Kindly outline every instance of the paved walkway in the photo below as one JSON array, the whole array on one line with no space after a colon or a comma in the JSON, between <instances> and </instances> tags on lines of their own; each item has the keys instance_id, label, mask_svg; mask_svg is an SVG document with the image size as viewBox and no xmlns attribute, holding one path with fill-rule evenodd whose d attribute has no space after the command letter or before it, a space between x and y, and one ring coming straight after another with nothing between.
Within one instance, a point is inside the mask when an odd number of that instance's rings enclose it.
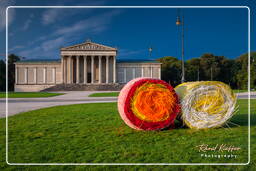
<instances>
[{"instance_id":1,"label":"paved walkway","mask_svg":"<svg viewBox=\"0 0 256 171\"><path fill-rule=\"evenodd\" d=\"M111 102L115 102L117 101L117 97L88 97L91 93L95 93L98 91L70 91L68 92L62 92L66 94L62 95L53 97L41 98L9 98L8 101L8 116L11 116L21 112L24 112L48 107L73 104L90 103L100 103ZM0 98L0 118L6 116L6 109L5 111L6 103L5 98ZM238 93L237 95L239 99L246 99L248 98L248 94L246 93ZM252 92L251 97L252 99L256 99L256 92ZM99 91L102 92L111 92L109 91Z\"/></svg>"},{"instance_id":2,"label":"paved walkway","mask_svg":"<svg viewBox=\"0 0 256 171\"><path fill-rule=\"evenodd\" d=\"M236 92L238 99L248 99L248 93L246 92L242 93L237 93ZM251 99L256 99L256 92L254 91L255 92L251 92L250 95Z\"/></svg>"},{"instance_id":3,"label":"paved walkway","mask_svg":"<svg viewBox=\"0 0 256 171\"><path fill-rule=\"evenodd\" d=\"M115 102L117 101L117 97L87 97L91 94L96 93L96 91L72 91L68 92L59 92L62 93L66 93L63 95L53 97L41 98L9 98L8 101L8 116L11 116L18 113L23 112L49 107L73 104L90 103L98 103L111 102ZM5 98L0 98L0 118L6 116L6 102ZM102 92L111 92L109 91L99 91Z\"/></svg>"}]
</instances>

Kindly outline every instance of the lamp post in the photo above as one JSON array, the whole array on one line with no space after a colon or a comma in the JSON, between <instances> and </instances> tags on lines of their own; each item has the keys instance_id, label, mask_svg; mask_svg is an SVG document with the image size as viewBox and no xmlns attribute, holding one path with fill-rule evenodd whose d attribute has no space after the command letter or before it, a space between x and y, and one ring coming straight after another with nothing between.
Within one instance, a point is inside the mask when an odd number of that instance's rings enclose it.
<instances>
[{"instance_id":1,"label":"lamp post","mask_svg":"<svg viewBox=\"0 0 256 171\"><path fill-rule=\"evenodd\" d=\"M151 58L152 57L152 53L153 49L152 47L149 47L148 51L149 49L149 57Z\"/></svg>"},{"instance_id":2,"label":"lamp post","mask_svg":"<svg viewBox=\"0 0 256 171\"><path fill-rule=\"evenodd\" d=\"M181 39L182 53L181 58L182 56L181 62L182 60L182 75L181 82L183 83L185 81L185 77L184 64L184 14L182 14L182 19L180 19L179 9L178 12L176 23L177 26L181 26Z\"/></svg>"}]
</instances>

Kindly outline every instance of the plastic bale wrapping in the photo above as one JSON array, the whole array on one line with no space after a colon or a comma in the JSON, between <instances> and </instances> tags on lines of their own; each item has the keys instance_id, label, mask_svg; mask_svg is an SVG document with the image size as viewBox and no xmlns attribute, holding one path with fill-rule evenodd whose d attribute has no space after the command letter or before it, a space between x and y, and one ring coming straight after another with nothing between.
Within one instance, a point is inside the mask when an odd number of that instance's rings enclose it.
<instances>
[{"instance_id":1,"label":"plastic bale wrapping","mask_svg":"<svg viewBox=\"0 0 256 171\"><path fill-rule=\"evenodd\" d=\"M121 117L126 124L130 127L134 129L141 130L159 130L167 127L174 123L176 117L180 110L180 106L178 102L178 97L174 90L170 85L163 81L158 79L146 78L136 78L127 83L123 88L120 93L118 99L118 110Z\"/></svg>"},{"instance_id":2,"label":"plastic bale wrapping","mask_svg":"<svg viewBox=\"0 0 256 171\"><path fill-rule=\"evenodd\" d=\"M221 82L215 81L202 81L198 82L189 82L178 85L175 90L179 97L181 105L181 113L180 117L187 126L191 128L200 129L221 127L225 123L231 118L234 113L235 108L236 104L236 96L233 92L229 86Z\"/></svg>"}]
</instances>

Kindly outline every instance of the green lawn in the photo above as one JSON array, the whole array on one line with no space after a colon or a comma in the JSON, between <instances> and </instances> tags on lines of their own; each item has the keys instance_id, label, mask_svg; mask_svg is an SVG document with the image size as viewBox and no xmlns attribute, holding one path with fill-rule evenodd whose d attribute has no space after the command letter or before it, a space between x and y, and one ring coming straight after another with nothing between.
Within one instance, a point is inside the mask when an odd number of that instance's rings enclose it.
<instances>
[{"instance_id":1,"label":"green lawn","mask_svg":"<svg viewBox=\"0 0 256 171\"><path fill-rule=\"evenodd\" d=\"M117 97L119 94L119 92L106 92L104 93L94 93L89 95L89 97Z\"/></svg>"},{"instance_id":2,"label":"green lawn","mask_svg":"<svg viewBox=\"0 0 256 171\"><path fill-rule=\"evenodd\" d=\"M89 97L117 97L119 94L119 92L106 92L104 93L94 93L89 95ZM238 93L247 92L247 90L233 90L234 93Z\"/></svg>"},{"instance_id":3,"label":"green lawn","mask_svg":"<svg viewBox=\"0 0 256 171\"><path fill-rule=\"evenodd\" d=\"M69 162L79 163L126 162L143 163L158 162L162 163L203 162L215 162L222 163L247 162L247 145L248 141L247 136L247 100L238 100L239 108L239 112L233 116L232 121L240 126L228 125L232 128L227 127L223 128L197 131L185 128L178 128L170 130L158 131L136 131L126 126L120 118L117 109L116 103L81 104L73 105L52 107L28 112L9 117L9 154L9 163L51 163L56 162L60 163ZM144 170L158 168L165 170L181 169L185 166L43 166L7 166L4 160L5 146L5 120L3 117L0 121L0 147L1 157L0 170L6 169L15 170L27 169L36 170L69 170L76 169L80 170L87 169L112 169L127 170L132 168ZM211 145L222 144L234 145L242 149L236 152L231 153L239 156L235 159L202 158L196 147L202 143ZM188 166L187 170L255 170L255 165L250 164L249 166ZM256 136L256 100L252 100L251 139L252 140L251 147L253 161L255 164L255 153L252 152L256 150L255 138Z\"/></svg>"},{"instance_id":4,"label":"green lawn","mask_svg":"<svg viewBox=\"0 0 256 171\"><path fill-rule=\"evenodd\" d=\"M46 97L51 97L65 94L63 93L58 93L42 92L9 92L8 94L8 98L31 98ZM6 93L4 92L0 92L0 98L4 98L6 97Z\"/></svg>"},{"instance_id":5,"label":"green lawn","mask_svg":"<svg viewBox=\"0 0 256 171\"><path fill-rule=\"evenodd\" d=\"M235 93L239 93L248 92L248 90L239 90L237 89L232 91Z\"/></svg>"}]
</instances>

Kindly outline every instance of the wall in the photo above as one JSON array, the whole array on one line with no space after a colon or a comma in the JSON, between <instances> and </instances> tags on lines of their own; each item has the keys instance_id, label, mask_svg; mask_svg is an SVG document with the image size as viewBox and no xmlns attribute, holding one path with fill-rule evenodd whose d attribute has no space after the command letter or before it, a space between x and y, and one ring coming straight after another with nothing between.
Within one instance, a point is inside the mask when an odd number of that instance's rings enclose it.
<instances>
[{"instance_id":1,"label":"wall","mask_svg":"<svg viewBox=\"0 0 256 171\"><path fill-rule=\"evenodd\" d=\"M47 85L43 84L45 85L15 85L15 90L13 91L18 92L38 92L50 87L55 86L51 84L52 85Z\"/></svg>"},{"instance_id":2,"label":"wall","mask_svg":"<svg viewBox=\"0 0 256 171\"><path fill-rule=\"evenodd\" d=\"M16 68L17 75L16 76L15 91L18 92L25 92L29 91L30 92L43 90L44 89L57 84L62 83L61 63L59 62L44 62L28 63L26 62L22 63L20 62L15 64ZM44 76L44 71L46 71L46 73ZM26 72L27 69L27 74Z\"/></svg>"},{"instance_id":3,"label":"wall","mask_svg":"<svg viewBox=\"0 0 256 171\"><path fill-rule=\"evenodd\" d=\"M147 77L152 78L161 79L161 63L117 63L117 82L120 83L126 83L131 80L135 78L142 77Z\"/></svg>"}]
</instances>

